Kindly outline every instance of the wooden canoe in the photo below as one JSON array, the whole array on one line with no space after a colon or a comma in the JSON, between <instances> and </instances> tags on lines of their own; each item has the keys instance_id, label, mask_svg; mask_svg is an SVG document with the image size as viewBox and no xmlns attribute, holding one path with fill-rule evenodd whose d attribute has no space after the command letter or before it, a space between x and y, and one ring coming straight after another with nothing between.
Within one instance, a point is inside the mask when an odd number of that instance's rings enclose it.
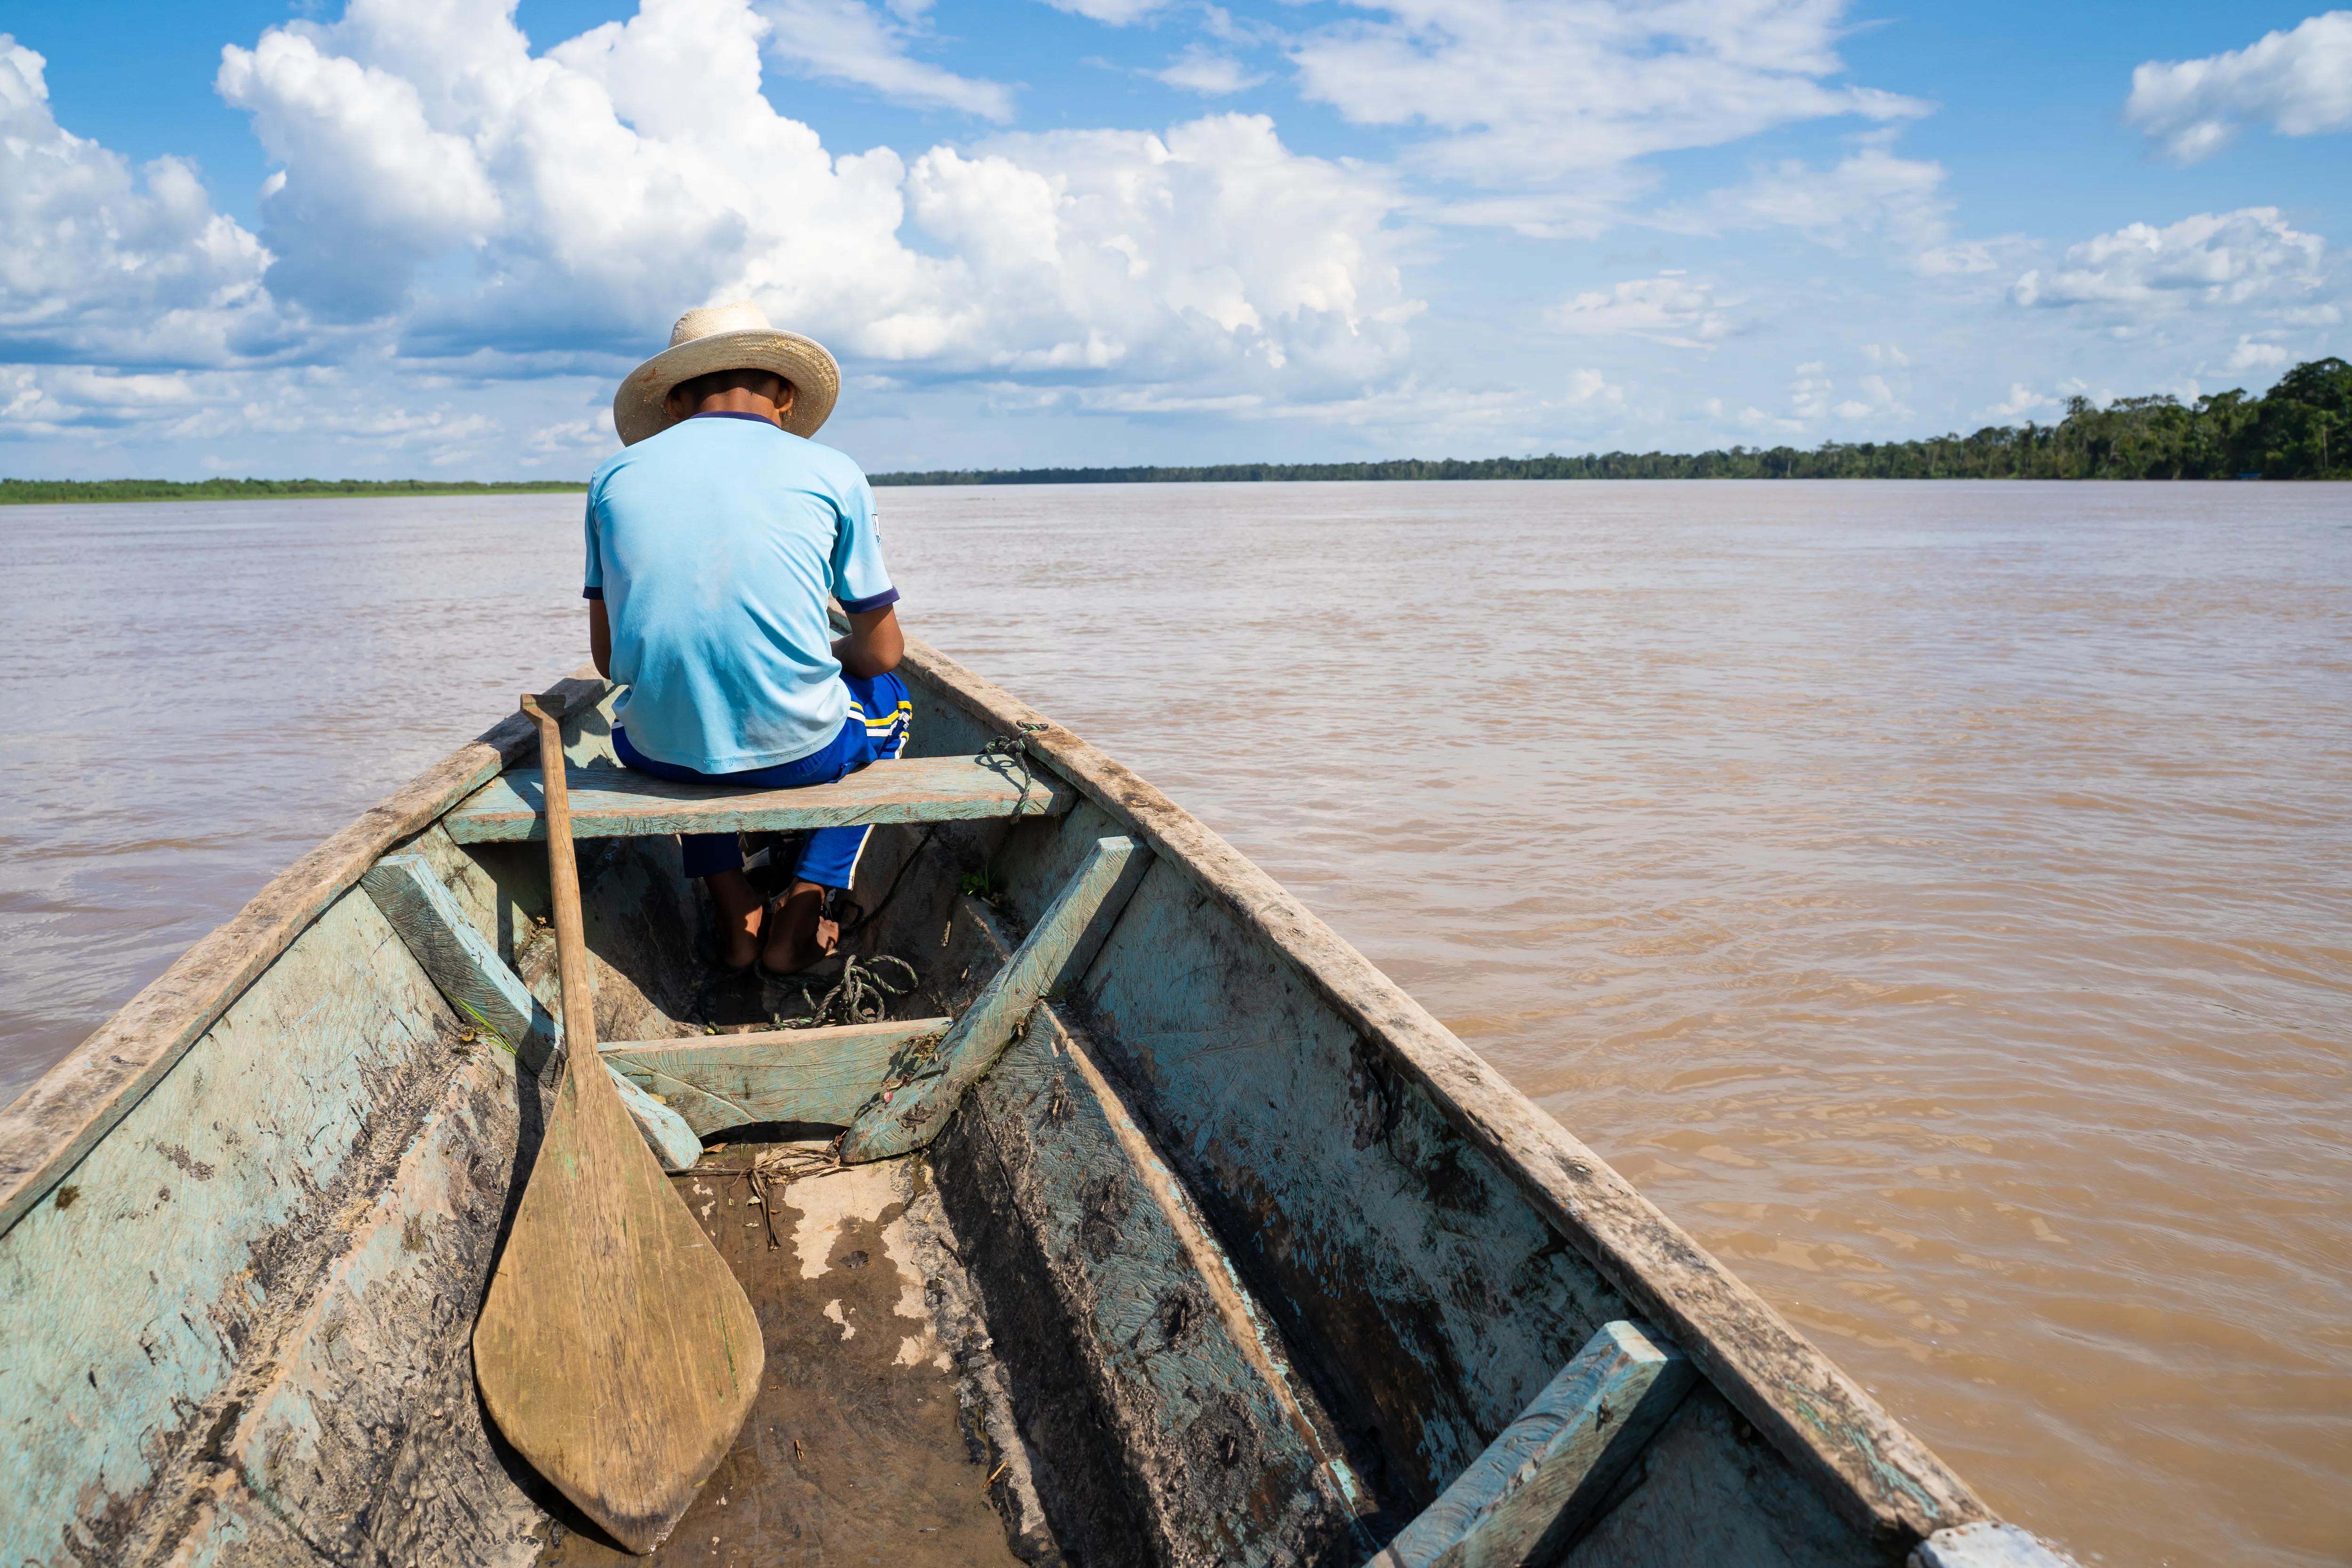
<instances>
[{"instance_id":1,"label":"wooden canoe","mask_svg":"<svg viewBox=\"0 0 2352 1568\"><path fill-rule=\"evenodd\" d=\"M601 1039L649 1139L760 1313L768 1373L744 1430L658 1557L681 1563L1196 1564L2052 1564L2066 1559L2010 1525L1763 1301L1269 878L1133 772L919 643L903 666L917 703L910 757L819 792L698 795L614 771L603 681L561 683ZM512 718L446 759L299 860L0 1114L0 1560L11 1564L589 1563L623 1560L500 1443L475 1393L467 1342L543 1124L542 1066L557 1003L529 726ZM849 945L907 959L919 977L886 1019L803 1028L796 988L713 975L674 832L876 820L855 896L874 912Z\"/></svg>"}]
</instances>

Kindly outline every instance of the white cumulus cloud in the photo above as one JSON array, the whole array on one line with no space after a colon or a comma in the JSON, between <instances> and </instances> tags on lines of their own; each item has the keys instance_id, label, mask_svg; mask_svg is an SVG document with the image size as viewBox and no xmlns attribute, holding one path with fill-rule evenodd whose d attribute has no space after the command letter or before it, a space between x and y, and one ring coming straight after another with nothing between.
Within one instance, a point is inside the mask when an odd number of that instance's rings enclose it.
<instances>
[{"instance_id":1,"label":"white cumulus cloud","mask_svg":"<svg viewBox=\"0 0 2352 1568\"><path fill-rule=\"evenodd\" d=\"M1598 369L1580 368L1570 372L1568 387L1568 402L1574 406L1601 405L1612 409L1622 409L1625 403L1625 394L1622 387L1608 382L1603 373Z\"/></svg>"},{"instance_id":2,"label":"white cumulus cloud","mask_svg":"<svg viewBox=\"0 0 2352 1568\"><path fill-rule=\"evenodd\" d=\"M1690 279L1681 271L1666 271L1654 277L1621 281L1606 290L1583 291L1546 312L1546 321L1559 331L1580 335L1634 335L1682 348L1710 348L1738 330L1729 310L1740 301L1717 299L1713 284Z\"/></svg>"},{"instance_id":3,"label":"white cumulus cloud","mask_svg":"<svg viewBox=\"0 0 2352 1568\"><path fill-rule=\"evenodd\" d=\"M1402 323L1420 308L1406 298L1383 221L1400 199L1385 180L1369 172L1288 153L1265 116L1206 117L1167 132L1064 132L996 138L968 156L936 148L911 169L907 186L912 218L985 274L985 288L944 293L936 318L908 330L961 332L965 352L1013 369L1118 363L1157 378L1233 358L1305 379L1371 375L1403 353Z\"/></svg>"},{"instance_id":4,"label":"white cumulus cloud","mask_svg":"<svg viewBox=\"0 0 2352 1568\"><path fill-rule=\"evenodd\" d=\"M2042 411L2053 411L2060 405L2057 395L2039 392L2020 382L2012 382L2008 397L1979 409L1978 417L2004 421Z\"/></svg>"},{"instance_id":5,"label":"white cumulus cloud","mask_svg":"<svg viewBox=\"0 0 2352 1568\"><path fill-rule=\"evenodd\" d=\"M1879 235L1912 254L1926 271L1972 269L1945 247L1951 203L1942 191L1947 171L1937 162L1899 158L1875 134L1868 144L1827 169L1788 159L1759 171L1745 184L1715 191L1690 206L1664 210L1653 220L1660 226L1701 234L1784 226L1832 248L1846 248L1858 236Z\"/></svg>"},{"instance_id":6,"label":"white cumulus cloud","mask_svg":"<svg viewBox=\"0 0 2352 1568\"><path fill-rule=\"evenodd\" d=\"M256 237L215 210L194 168L181 158L161 157L135 172L122 156L59 127L48 101L43 57L0 33L0 362L94 354L126 363L212 363L277 348L277 316L259 284L269 258Z\"/></svg>"},{"instance_id":7,"label":"white cumulus cloud","mask_svg":"<svg viewBox=\"0 0 2352 1568\"><path fill-rule=\"evenodd\" d=\"M2294 229L2274 207L2252 207L2224 214L2199 214L2162 228L2139 222L2071 247L2059 268L2028 270L2013 286L2011 296L2019 305L2053 308L2096 305L2125 315L2143 317L2192 306L2229 307L2299 298L2319 286L2325 243L2319 237Z\"/></svg>"},{"instance_id":8,"label":"white cumulus cloud","mask_svg":"<svg viewBox=\"0 0 2352 1568\"><path fill-rule=\"evenodd\" d=\"M2236 346L2228 358L2225 368L2232 374L2249 371L2275 371L2284 367L2290 356L2287 349L2275 342L2256 341L2250 333L2240 336Z\"/></svg>"},{"instance_id":9,"label":"white cumulus cloud","mask_svg":"<svg viewBox=\"0 0 2352 1568\"><path fill-rule=\"evenodd\" d=\"M1832 410L1841 419L1854 420L1881 416L1896 416L1911 415L1911 411L1884 376L1874 374L1861 376L1857 384L1863 395L1840 401Z\"/></svg>"},{"instance_id":10,"label":"white cumulus cloud","mask_svg":"<svg viewBox=\"0 0 2352 1568\"><path fill-rule=\"evenodd\" d=\"M1167 7L1171 0L1045 0L1055 9L1080 16L1110 26L1127 26L1148 18Z\"/></svg>"},{"instance_id":11,"label":"white cumulus cloud","mask_svg":"<svg viewBox=\"0 0 2352 1568\"><path fill-rule=\"evenodd\" d=\"M1466 205L1449 215L1538 226L1547 212L1589 225L1592 217L1577 194L1598 175L1658 152L1723 144L1785 123L1846 114L1884 121L1924 111L1916 100L1832 80L1845 68L1834 51L1843 0L1687 0L1671 5L1611 0L1363 0L1368 16L1311 31L1291 47L1302 91L1360 124L1419 125L1431 133L1415 158L1422 168L1478 186L1550 194L1556 201Z\"/></svg>"},{"instance_id":12,"label":"white cumulus cloud","mask_svg":"<svg viewBox=\"0 0 2352 1568\"><path fill-rule=\"evenodd\" d=\"M911 55L928 3L897 5L887 15L858 0L762 0L758 11L769 25L768 53L804 75L846 81L871 89L890 100L919 107L945 107L1002 122L1013 117L1013 93L1003 84L959 75Z\"/></svg>"},{"instance_id":13,"label":"white cumulus cloud","mask_svg":"<svg viewBox=\"0 0 2352 1568\"><path fill-rule=\"evenodd\" d=\"M261 189L259 238L214 212L187 165L165 159L137 178L116 154L59 129L47 109L37 55L1 47L0 363L68 357L120 369L169 343L181 362L226 366L264 359L341 364L382 379L575 376L609 384L688 305L746 296L850 358L917 366L934 378L1004 378L1091 388L1110 374L1173 405L1196 396L1354 401L1404 360L1412 301L1400 280L1399 190L1381 170L1295 153L1264 116L1213 115L1160 131L1064 131L1000 138L905 159L888 148L837 153L762 94L762 58L775 56L773 0L645 0L636 14L533 54L504 0L353 0L334 23L291 22L224 52L217 86L251 121L276 168ZM121 423L127 381L81 389L41 374L17 383L0 422L13 431ZM598 426L539 416L514 437L515 449L546 454L602 439ZM419 416L383 435L457 449L478 427ZM202 408L234 408L233 378L184 384ZM921 0L900 0L892 26L918 25ZM205 439L212 427L190 413L178 434Z\"/></svg>"},{"instance_id":14,"label":"white cumulus cloud","mask_svg":"<svg viewBox=\"0 0 2352 1568\"><path fill-rule=\"evenodd\" d=\"M2181 62L2146 62L2136 68L2125 119L2157 142L2167 156L2182 164L2201 161L2231 143L2243 122L2266 122L2281 135L2300 136L2352 129L2352 11L2338 10L2308 18L2293 29L2271 32L2242 49Z\"/></svg>"},{"instance_id":15,"label":"white cumulus cloud","mask_svg":"<svg viewBox=\"0 0 2352 1568\"><path fill-rule=\"evenodd\" d=\"M1213 117L1166 132L1062 132L1003 138L969 153L939 147L908 163L888 149L839 156L761 95L761 60L788 13L774 0L646 0L630 21L605 25L534 58L500 0L446 0L430 12L394 0L355 0L334 26L293 23L226 56L222 91L250 112L282 174L263 199L264 232L279 254L270 287L318 313L352 318L398 313L408 353L620 351L691 302L741 294L853 354L956 367L1076 370L1141 361L1170 375L1221 360L1379 362L1405 306L1382 227L1398 198L1377 176L1289 152L1265 118ZM940 244L912 245L908 223Z\"/></svg>"},{"instance_id":16,"label":"white cumulus cloud","mask_svg":"<svg viewBox=\"0 0 2352 1568\"><path fill-rule=\"evenodd\" d=\"M1194 45L1152 77L1167 85L1209 96L1226 96L1260 83L1265 77L1251 73L1239 60Z\"/></svg>"}]
</instances>

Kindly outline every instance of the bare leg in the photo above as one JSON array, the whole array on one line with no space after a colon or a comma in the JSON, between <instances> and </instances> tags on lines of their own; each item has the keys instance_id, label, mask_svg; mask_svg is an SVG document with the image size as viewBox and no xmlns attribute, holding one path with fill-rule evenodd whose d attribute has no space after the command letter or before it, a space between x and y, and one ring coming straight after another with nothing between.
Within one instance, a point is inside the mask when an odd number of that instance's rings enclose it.
<instances>
[{"instance_id":1,"label":"bare leg","mask_svg":"<svg viewBox=\"0 0 2352 1568\"><path fill-rule=\"evenodd\" d=\"M747 969L758 956L764 902L745 873L739 869L714 874L705 879L719 913L719 943L722 962L729 969Z\"/></svg>"},{"instance_id":2,"label":"bare leg","mask_svg":"<svg viewBox=\"0 0 2352 1568\"><path fill-rule=\"evenodd\" d=\"M825 888L805 880L796 880L778 906L776 918L769 927L761 963L764 968L777 974L790 974L809 967L830 954L838 940L838 930L834 922L821 920Z\"/></svg>"}]
</instances>

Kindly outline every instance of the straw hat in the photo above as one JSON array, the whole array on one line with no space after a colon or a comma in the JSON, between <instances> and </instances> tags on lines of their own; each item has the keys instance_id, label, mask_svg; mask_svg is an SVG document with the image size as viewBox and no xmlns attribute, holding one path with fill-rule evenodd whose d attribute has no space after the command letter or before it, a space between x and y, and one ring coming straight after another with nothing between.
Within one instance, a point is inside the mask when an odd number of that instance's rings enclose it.
<instances>
[{"instance_id":1,"label":"straw hat","mask_svg":"<svg viewBox=\"0 0 2352 1568\"><path fill-rule=\"evenodd\" d=\"M640 365L623 380L613 408L615 428L625 446L662 432L675 423L665 403L669 392L682 383L716 371L754 369L772 372L792 384L794 403L782 418L785 430L807 437L823 426L837 401L840 379L838 363L822 345L802 335L773 328L758 304L746 300L688 310L674 326L668 349Z\"/></svg>"}]
</instances>

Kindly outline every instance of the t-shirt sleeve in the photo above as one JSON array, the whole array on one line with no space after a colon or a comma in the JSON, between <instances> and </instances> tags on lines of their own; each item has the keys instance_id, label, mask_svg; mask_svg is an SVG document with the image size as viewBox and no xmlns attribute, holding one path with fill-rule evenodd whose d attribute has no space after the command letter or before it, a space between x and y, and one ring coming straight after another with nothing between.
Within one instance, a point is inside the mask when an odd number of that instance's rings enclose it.
<instances>
[{"instance_id":1,"label":"t-shirt sleeve","mask_svg":"<svg viewBox=\"0 0 2352 1568\"><path fill-rule=\"evenodd\" d=\"M583 597L591 600L601 600L604 597L604 581L595 516L595 490L592 488L588 497L584 521L585 549Z\"/></svg>"},{"instance_id":2,"label":"t-shirt sleeve","mask_svg":"<svg viewBox=\"0 0 2352 1568\"><path fill-rule=\"evenodd\" d=\"M898 600L900 595L892 584L881 551L875 503L870 485L860 475L840 504L840 518L832 559L832 591L846 613L860 614L878 610Z\"/></svg>"}]
</instances>

